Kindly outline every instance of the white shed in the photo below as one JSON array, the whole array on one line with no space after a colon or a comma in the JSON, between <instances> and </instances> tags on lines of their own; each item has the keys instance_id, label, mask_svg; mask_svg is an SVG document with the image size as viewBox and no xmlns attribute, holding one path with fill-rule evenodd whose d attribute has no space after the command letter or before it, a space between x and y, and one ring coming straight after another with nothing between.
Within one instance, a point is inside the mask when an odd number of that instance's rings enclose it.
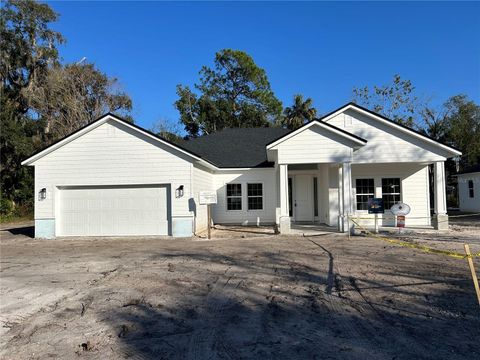
<instances>
[{"instance_id":1,"label":"white shed","mask_svg":"<svg viewBox=\"0 0 480 360\"><path fill-rule=\"evenodd\" d=\"M457 174L458 183L459 199L459 206L461 211L472 212L480 212L480 165L478 165Z\"/></svg>"}]
</instances>

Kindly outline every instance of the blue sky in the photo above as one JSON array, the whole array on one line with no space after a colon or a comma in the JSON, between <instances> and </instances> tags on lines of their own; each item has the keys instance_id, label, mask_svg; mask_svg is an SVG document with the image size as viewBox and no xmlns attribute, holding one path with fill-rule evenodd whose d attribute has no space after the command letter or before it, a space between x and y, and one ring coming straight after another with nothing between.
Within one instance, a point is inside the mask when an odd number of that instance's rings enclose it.
<instances>
[{"instance_id":1,"label":"blue sky","mask_svg":"<svg viewBox=\"0 0 480 360\"><path fill-rule=\"evenodd\" d=\"M137 124L149 128L160 118L176 123L178 114L172 103L177 99L175 89L177 84L193 85L198 79L198 72L202 65L212 65L215 52L223 48L241 49L250 54L259 66L265 69L275 93L285 106L290 104L293 94L300 93L312 98L320 113L325 113L350 101L353 87L388 83L395 73L413 81L419 95L431 98L438 105L452 95L465 93L480 104L480 4L452 2L401 3L385 2L287 3L219 2L199 3L129 2L48 2L60 15L60 19L53 27L63 33L68 42L60 50L65 62L75 62L85 57L109 75L117 77L134 102L133 115Z\"/></svg>"}]
</instances>

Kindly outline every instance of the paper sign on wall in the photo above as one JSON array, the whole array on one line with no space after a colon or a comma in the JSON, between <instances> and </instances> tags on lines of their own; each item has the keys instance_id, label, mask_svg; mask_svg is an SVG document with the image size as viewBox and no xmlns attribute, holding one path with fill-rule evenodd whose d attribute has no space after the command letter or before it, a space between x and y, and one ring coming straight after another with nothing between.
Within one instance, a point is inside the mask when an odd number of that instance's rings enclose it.
<instances>
[{"instance_id":1,"label":"paper sign on wall","mask_svg":"<svg viewBox=\"0 0 480 360\"><path fill-rule=\"evenodd\" d=\"M202 205L216 204L217 202L217 195L216 191L200 191L199 194L199 204Z\"/></svg>"}]
</instances>

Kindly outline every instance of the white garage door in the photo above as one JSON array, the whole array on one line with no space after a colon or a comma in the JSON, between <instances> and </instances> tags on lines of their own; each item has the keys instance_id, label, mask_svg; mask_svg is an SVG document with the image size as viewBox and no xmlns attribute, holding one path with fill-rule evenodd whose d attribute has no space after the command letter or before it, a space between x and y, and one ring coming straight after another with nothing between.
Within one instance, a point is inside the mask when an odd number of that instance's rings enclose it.
<instances>
[{"instance_id":1,"label":"white garage door","mask_svg":"<svg viewBox=\"0 0 480 360\"><path fill-rule=\"evenodd\" d=\"M112 236L135 235L168 235L169 225L169 215L167 199L167 186L142 186L122 187L74 187L64 188L59 191L58 209L56 218L58 222L58 236Z\"/></svg>"}]
</instances>

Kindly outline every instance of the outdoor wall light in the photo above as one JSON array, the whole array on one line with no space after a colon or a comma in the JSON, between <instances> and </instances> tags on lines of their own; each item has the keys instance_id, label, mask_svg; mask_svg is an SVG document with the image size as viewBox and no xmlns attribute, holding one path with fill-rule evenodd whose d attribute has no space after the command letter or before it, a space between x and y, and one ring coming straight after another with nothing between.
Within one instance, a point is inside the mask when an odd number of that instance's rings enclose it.
<instances>
[{"instance_id":1,"label":"outdoor wall light","mask_svg":"<svg viewBox=\"0 0 480 360\"><path fill-rule=\"evenodd\" d=\"M176 190L176 197L178 198L183 197L184 193L184 185L180 185Z\"/></svg>"},{"instance_id":2,"label":"outdoor wall light","mask_svg":"<svg viewBox=\"0 0 480 360\"><path fill-rule=\"evenodd\" d=\"M46 198L46 188L42 188L39 192L39 200L45 200Z\"/></svg>"}]
</instances>

